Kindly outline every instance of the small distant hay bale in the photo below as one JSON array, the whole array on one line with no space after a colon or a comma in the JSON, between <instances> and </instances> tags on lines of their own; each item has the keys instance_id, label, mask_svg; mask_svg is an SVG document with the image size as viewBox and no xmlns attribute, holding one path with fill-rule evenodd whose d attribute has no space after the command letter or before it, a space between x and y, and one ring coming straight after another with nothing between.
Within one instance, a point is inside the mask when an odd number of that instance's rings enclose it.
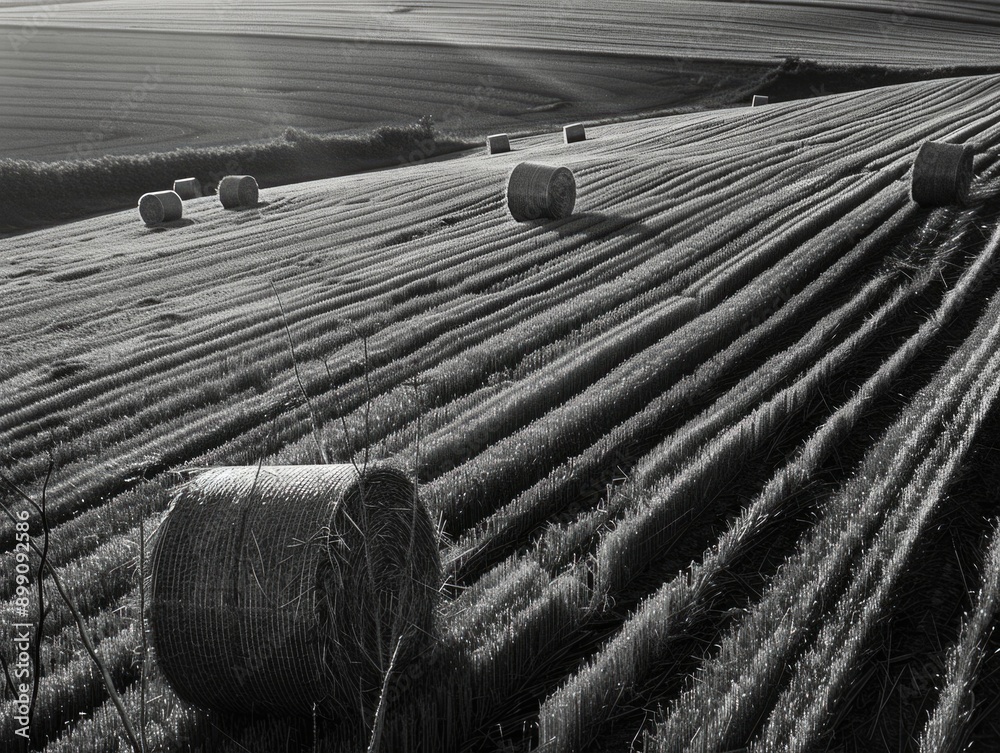
<instances>
[{"instance_id":1,"label":"small distant hay bale","mask_svg":"<svg viewBox=\"0 0 1000 753\"><path fill-rule=\"evenodd\" d=\"M563 127L564 142L567 144L586 140L585 129L583 123L577 123L573 124L567 125Z\"/></svg>"},{"instance_id":2,"label":"small distant hay bale","mask_svg":"<svg viewBox=\"0 0 1000 753\"><path fill-rule=\"evenodd\" d=\"M508 152L511 150L508 134L502 133L487 136L487 152L489 155Z\"/></svg>"},{"instance_id":3,"label":"small distant hay bale","mask_svg":"<svg viewBox=\"0 0 1000 753\"><path fill-rule=\"evenodd\" d=\"M218 188L219 199L223 207L228 209L235 208L256 206L258 202L258 185L254 177L246 175L231 175L223 178L220 182Z\"/></svg>"},{"instance_id":4,"label":"small distant hay bale","mask_svg":"<svg viewBox=\"0 0 1000 753\"><path fill-rule=\"evenodd\" d=\"M433 615L442 572L435 529L405 473L385 465L370 466L362 475L353 465L220 467L197 472L176 493L153 544L149 617L156 659L178 695L204 708L236 713L313 714L313 709L326 718L356 718L360 701L374 705L396 646L394 636L403 635L395 665L397 669L423 651L433 630Z\"/></svg>"},{"instance_id":5,"label":"small distant hay bale","mask_svg":"<svg viewBox=\"0 0 1000 753\"><path fill-rule=\"evenodd\" d=\"M576 188L574 175L568 168L551 166L539 163L525 162L517 165L509 175L506 191L506 198L509 211L516 221L527 221L545 218L559 219L571 216L575 204Z\"/></svg>"},{"instance_id":6,"label":"small distant hay bale","mask_svg":"<svg viewBox=\"0 0 1000 753\"><path fill-rule=\"evenodd\" d=\"M183 214L182 198L172 190L147 193L141 196L138 203L138 208L141 218L147 226L152 226L181 219Z\"/></svg>"},{"instance_id":7,"label":"small distant hay bale","mask_svg":"<svg viewBox=\"0 0 1000 753\"><path fill-rule=\"evenodd\" d=\"M911 199L922 207L935 207L967 204L974 171L974 152L972 146L931 141L923 143L915 158L911 180Z\"/></svg>"},{"instance_id":8,"label":"small distant hay bale","mask_svg":"<svg viewBox=\"0 0 1000 753\"><path fill-rule=\"evenodd\" d=\"M173 184L173 190L180 196L182 200L188 200L203 197L202 186L197 178L191 177L182 179L175 180Z\"/></svg>"},{"instance_id":9,"label":"small distant hay bale","mask_svg":"<svg viewBox=\"0 0 1000 753\"><path fill-rule=\"evenodd\" d=\"M751 105L753 107L767 105L769 100L768 96L762 95L753 95Z\"/></svg>"}]
</instances>

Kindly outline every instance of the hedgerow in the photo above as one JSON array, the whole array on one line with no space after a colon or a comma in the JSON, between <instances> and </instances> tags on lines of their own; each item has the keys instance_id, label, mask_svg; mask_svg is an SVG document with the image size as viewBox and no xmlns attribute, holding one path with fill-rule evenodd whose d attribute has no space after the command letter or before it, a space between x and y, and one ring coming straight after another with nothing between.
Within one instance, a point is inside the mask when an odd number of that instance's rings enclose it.
<instances>
[{"instance_id":1,"label":"hedgerow","mask_svg":"<svg viewBox=\"0 0 1000 753\"><path fill-rule=\"evenodd\" d=\"M107 155L91 159L48 162L14 159L0 160L0 189L5 196L0 208L0 231L24 229L132 206L146 192L169 189L176 178L195 177L210 191L228 174L253 174L261 188L335 176L427 158L471 146L467 142L437 132L431 118L423 118L417 123L404 126L384 126L362 135L321 135L290 127L281 136L264 141L224 146L179 148L168 152L127 155Z\"/></svg>"}]
</instances>

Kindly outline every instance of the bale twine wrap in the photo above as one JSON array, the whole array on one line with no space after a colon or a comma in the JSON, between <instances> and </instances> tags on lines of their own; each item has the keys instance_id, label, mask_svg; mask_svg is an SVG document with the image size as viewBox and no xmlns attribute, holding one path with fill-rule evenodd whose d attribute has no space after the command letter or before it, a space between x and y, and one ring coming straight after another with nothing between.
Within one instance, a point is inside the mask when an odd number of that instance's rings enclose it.
<instances>
[{"instance_id":1,"label":"bale twine wrap","mask_svg":"<svg viewBox=\"0 0 1000 753\"><path fill-rule=\"evenodd\" d=\"M762 95L753 95L751 105L753 107L760 106L768 104L768 96Z\"/></svg>"},{"instance_id":2,"label":"bale twine wrap","mask_svg":"<svg viewBox=\"0 0 1000 753\"><path fill-rule=\"evenodd\" d=\"M567 168L529 162L525 162L517 165L509 175L506 191L506 197L508 208L514 219L520 222L544 218L561 219L571 215L575 204L576 188L574 174Z\"/></svg>"},{"instance_id":3,"label":"bale twine wrap","mask_svg":"<svg viewBox=\"0 0 1000 753\"><path fill-rule=\"evenodd\" d=\"M226 208L253 207L258 203L258 185L254 177L246 175L231 175L223 178L220 182L218 188L218 193L222 206Z\"/></svg>"},{"instance_id":4,"label":"bale twine wrap","mask_svg":"<svg viewBox=\"0 0 1000 753\"><path fill-rule=\"evenodd\" d=\"M585 129L583 123L577 123L573 124L567 125L563 127L564 142L567 144L586 140Z\"/></svg>"},{"instance_id":5,"label":"bale twine wrap","mask_svg":"<svg viewBox=\"0 0 1000 753\"><path fill-rule=\"evenodd\" d=\"M375 703L395 647L394 636L405 635L394 666L398 668L424 648L432 630L434 606L441 575L436 532L409 479L400 471L380 464L360 475L353 465L219 467L196 473L175 495L153 545L149 618L156 658L178 695L204 708L240 713L312 714L314 702L317 713L329 718L357 717L361 701Z\"/></svg>"},{"instance_id":6,"label":"bale twine wrap","mask_svg":"<svg viewBox=\"0 0 1000 753\"><path fill-rule=\"evenodd\" d=\"M951 205L965 205L968 201L974 170L974 151L970 145L964 145L930 141L923 143L915 158L911 179L911 197L921 207L935 207Z\"/></svg>"},{"instance_id":7,"label":"bale twine wrap","mask_svg":"<svg viewBox=\"0 0 1000 753\"><path fill-rule=\"evenodd\" d=\"M502 133L487 136L487 154L495 154L509 152L511 148L508 134Z\"/></svg>"},{"instance_id":8,"label":"bale twine wrap","mask_svg":"<svg viewBox=\"0 0 1000 753\"><path fill-rule=\"evenodd\" d=\"M183 212L182 200L176 192L170 190L147 193L142 195L138 203L139 215L148 227L162 223L181 219Z\"/></svg>"},{"instance_id":9,"label":"bale twine wrap","mask_svg":"<svg viewBox=\"0 0 1000 753\"><path fill-rule=\"evenodd\" d=\"M200 182L197 178L191 177L190 178L178 179L173 182L173 190L180 196L182 200L188 200L204 196Z\"/></svg>"}]
</instances>

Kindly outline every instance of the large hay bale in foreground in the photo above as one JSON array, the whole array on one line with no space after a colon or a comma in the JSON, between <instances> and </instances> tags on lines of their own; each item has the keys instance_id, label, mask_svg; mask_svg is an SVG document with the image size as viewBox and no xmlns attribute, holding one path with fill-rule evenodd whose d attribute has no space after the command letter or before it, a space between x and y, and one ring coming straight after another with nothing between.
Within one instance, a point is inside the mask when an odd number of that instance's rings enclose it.
<instances>
[{"instance_id":1,"label":"large hay bale in foreground","mask_svg":"<svg viewBox=\"0 0 1000 753\"><path fill-rule=\"evenodd\" d=\"M525 162L517 165L510 173L506 190L506 198L509 211L516 221L527 221L545 218L558 219L570 216L574 208L576 195L575 177L567 167L556 167L538 163Z\"/></svg>"},{"instance_id":2,"label":"large hay bale in foreground","mask_svg":"<svg viewBox=\"0 0 1000 753\"><path fill-rule=\"evenodd\" d=\"M142 195L137 203L140 216L147 226L151 226L181 219L183 212L182 200L176 192L170 190L147 193Z\"/></svg>"},{"instance_id":3,"label":"large hay bale in foreground","mask_svg":"<svg viewBox=\"0 0 1000 753\"><path fill-rule=\"evenodd\" d=\"M921 146L915 159L911 179L911 198L922 207L936 207L952 205L965 205L968 200L974 169L973 163L974 155L972 146L929 141Z\"/></svg>"},{"instance_id":4,"label":"large hay bale in foreground","mask_svg":"<svg viewBox=\"0 0 1000 753\"><path fill-rule=\"evenodd\" d=\"M751 106L753 107L767 105L769 101L768 96L762 95L753 95L752 97Z\"/></svg>"},{"instance_id":5,"label":"large hay bale in foreground","mask_svg":"<svg viewBox=\"0 0 1000 753\"><path fill-rule=\"evenodd\" d=\"M221 204L225 209L257 206L259 196L258 185L254 177L246 175L231 175L223 178L220 182L218 188L218 194Z\"/></svg>"},{"instance_id":6,"label":"large hay bale in foreground","mask_svg":"<svg viewBox=\"0 0 1000 753\"><path fill-rule=\"evenodd\" d=\"M573 124L567 125L563 127L564 142L567 144L586 140L585 129L583 123L577 123Z\"/></svg>"},{"instance_id":7,"label":"large hay bale in foreground","mask_svg":"<svg viewBox=\"0 0 1000 753\"><path fill-rule=\"evenodd\" d=\"M508 152L511 150L508 134L502 133L487 136L487 152L489 155Z\"/></svg>"},{"instance_id":8,"label":"large hay bale in foreground","mask_svg":"<svg viewBox=\"0 0 1000 753\"><path fill-rule=\"evenodd\" d=\"M152 558L149 618L157 660L179 696L205 708L240 713L312 714L315 703L317 713L328 718L357 717L362 703L375 703L399 634L406 634L394 667L398 668L425 646L432 629L434 604L442 573L435 530L408 477L392 467L375 466L360 475L352 464L319 466L223 467L200 471L178 490L156 535Z\"/></svg>"},{"instance_id":9,"label":"large hay bale in foreground","mask_svg":"<svg viewBox=\"0 0 1000 753\"><path fill-rule=\"evenodd\" d=\"M182 200L188 200L203 197L203 191L200 181L194 177L178 179L173 182L173 190L179 195Z\"/></svg>"}]
</instances>

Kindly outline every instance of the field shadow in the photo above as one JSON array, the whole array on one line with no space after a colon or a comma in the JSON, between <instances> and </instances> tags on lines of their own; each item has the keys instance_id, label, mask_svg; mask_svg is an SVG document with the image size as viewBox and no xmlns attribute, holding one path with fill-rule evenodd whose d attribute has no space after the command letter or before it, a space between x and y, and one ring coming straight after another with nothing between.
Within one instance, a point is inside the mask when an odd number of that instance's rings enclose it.
<instances>
[{"instance_id":1,"label":"field shadow","mask_svg":"<svg viewBox=\"0 0 1000 753\"><path fill-rule=\"evenodd\" d=\"M76 375L83 371L87 365L85 362L74 360L68 360L64 361L58 361L51 364L48 371L48 378L52 381L62 380Z\"/></svg>"},{"instance_id":2,"label":"field shadow","mask_svg":"<svg viewBox=\"0 0 1000 753\"><path fill-rule=\"evenodd\" d=\"M42 276L51 272L51 270L35 267L30 267L10 272L6 278L12 280L32 276Z\"/></svg>"},{"instance_id":3,"label":"field shadow","mask_svg":"<svg viewBox=\"0 0 1000 753\"><path fill-rule=\"evenodd\" d=\"M227 211L235 212L239 213L251 210L260 209L271 206L272 202L268 201L258 201L257 204L227 208Z\"/></svg>"},{"instance_id":4,"label":"field shadow","mask_svg":"<svg viewBox=\"0 0 1000 753\"><path fill-rule=\"evenodd\" d=\"M660 233L650 227L641 219L600 212L585 212L575 214L556 224L539 220L527 224L547 227L561 237L578 236L585 236L590 240L599 240L615 236L632 236L644 240L655 238Z\"/></svg>"},{"instance_id":5,"label":"field shadow","mask_svg":"<svg viewBox=\"0 0 1000 753\"><path fill-rule=\"evenodd\" d=\"M149 228L149 232L162 232L173 229L191 226L195 224L194 221L188 218L181 218L181 219L160 223Z\"/></svg>"}]
</instances>

